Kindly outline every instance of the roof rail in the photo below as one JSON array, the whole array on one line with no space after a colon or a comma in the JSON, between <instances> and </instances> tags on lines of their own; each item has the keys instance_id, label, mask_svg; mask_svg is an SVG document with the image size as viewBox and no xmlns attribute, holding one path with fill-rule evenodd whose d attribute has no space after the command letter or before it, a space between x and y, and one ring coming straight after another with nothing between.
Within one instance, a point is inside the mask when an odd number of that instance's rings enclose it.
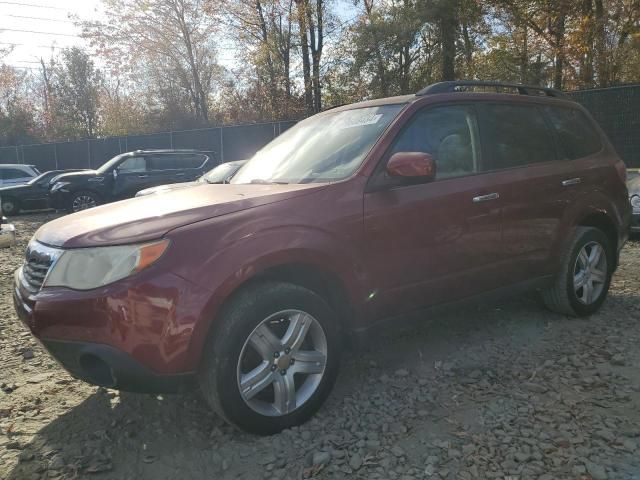
<instances>
[{"instance_id":1,"label":"roof rail","mask_svg":"<svg viewBox=\"0 0 640 480\"><path fill-rule=\"evenodd\" d=\"M543 95L551 97L567 99L568 98L565 94L558 90L546 87L486 81L469 81L446 81L433 84L417 92L415 96L421 96L442 93L446 93L463 92L468 89L471 90L476 87L482 87L486 89L496 89L496 93L501 93L499 89L515 89L519 95Z\"/></svg>"}]
</instances>

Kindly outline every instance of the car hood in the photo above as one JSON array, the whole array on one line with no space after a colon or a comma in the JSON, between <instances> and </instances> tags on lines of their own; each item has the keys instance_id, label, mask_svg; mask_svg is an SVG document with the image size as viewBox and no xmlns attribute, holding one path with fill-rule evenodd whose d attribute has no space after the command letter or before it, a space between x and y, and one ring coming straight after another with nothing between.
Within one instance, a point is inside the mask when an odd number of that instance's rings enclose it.
<instances>
[{"instance_id":1,"label":"car hood","mask_svg":"<svg viewBox=\"0 0 640 480\"><path fill-rule=\"evenodd\" d=\"M81 178L93 177L98 176L98 172L95 170L84 170L68 173L63 173L54 177L52 180L55 179L56 182L64 181L68 181L76 179Z\"/></svg>"},{"instance_id":2,"label":"car hood","mask_svg":"<svg viewBox=\"0 0 640 480\"><path fill-rule=\"evenodd\" d=\"M162 195L152 195L135 198L105 205L59 218L44 225L35 233L35 239L47 245L66 248L75 248L124 244L150 241L161 237L174 228L219 216L304 195L326 187L326 184L279 185L228 185L203 184L192 188L174 190Z\"/></svg>"},{"instance_id":3,"label":"car hood","mask_svg":"<svg viewBox=\"0 0 640 480\"><path fill-rule=\"evenodd\" d=\"M145 189L140 191L135 195L142 196L163 193L165 193L176 190L195 186L203 184L201 182L196 181L192 182L186 182L162 185Z\"/></svg>"},{"instance_id":4,"label":"car hood","mask_svg":"<svg viewBox=\"0 0 640 480\"><path fill-rule=\"evenodd\" d=\"M2 194L6 194L8 192L14 192L23 190L27 190L32 186L25 184L14 185L2 187L0 187L0 198Z\"/></svg>"}]
</instances>

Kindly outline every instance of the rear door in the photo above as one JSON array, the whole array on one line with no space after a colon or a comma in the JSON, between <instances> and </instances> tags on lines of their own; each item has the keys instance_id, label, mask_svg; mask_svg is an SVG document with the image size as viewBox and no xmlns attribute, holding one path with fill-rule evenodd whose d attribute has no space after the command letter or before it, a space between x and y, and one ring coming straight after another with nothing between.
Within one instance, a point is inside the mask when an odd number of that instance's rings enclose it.
<instances>
[{"instance_id":1,"label":"rear door","mask_svg":"<svg viewBox=\"0 0 640 480\"><path fill-rule=\"evenodd\" d=\"M371 181L373 185L385 181L385 166L392 153L403 151L429 152L435 160L437 172L435 180L429 183L370 186L364 198L364 229L366 241L364 248L370 277L371 291L368 298L370 309L378 318L420 307L465 297L497 286L501 281L494 268L500 256L500 196L491 174L480 174L481 152L475 109L472 105L448 105L430 107L416 113L399 135L394 145L383 159Z\"/></svg>"},{"instance_id":2,"label":"rear door","mask_svg":"<svg viewBox=\"0 0 640 480\"><path fill-rule=\"evenodd\" d=\"M485 168L495 173L503 184L503 206L502 253L505 260L505 273L513 283L533 279L554 272L550 261L556 235L564 214L576 193L570 186L574 174L570 162L562 161L553 129L543 113L544 106L533 103L513 103L487 103L479 106L481 113L481 130L486 150Z\"/></svg>"}]
</instances>

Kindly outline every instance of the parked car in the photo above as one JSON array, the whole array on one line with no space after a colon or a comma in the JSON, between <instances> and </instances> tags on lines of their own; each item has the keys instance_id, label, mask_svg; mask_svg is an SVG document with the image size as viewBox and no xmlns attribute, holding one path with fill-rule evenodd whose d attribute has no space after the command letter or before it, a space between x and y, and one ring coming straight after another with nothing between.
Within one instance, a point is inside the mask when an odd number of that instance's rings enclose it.
<instances>
[{"instance_id":1,"label":"parked car","mask_svg":"<svg viewBox=\"0 0 640 480\"><path fill-rule=\"evenodd\" d=\"M139 191L135 196L139 197L148 195L165 193L179 189L195 186L203 183L216 184L228 183L241 167L248 160L240 160L220 164L205 174L196 181L190 182L175 183L153 187Z\"/></svg>"},{"instance_id":2,"label":"parked car","mask_svg":"<svg viewBox=\"0 0 640 480\"><path fill-rule=\"evenodd\" d=\"M0 215L0 248L5 248L13 246L16 244L16 240L15 229L14 225L10 224L7 218Z\"/></svg>"},{"instance_id":3,"label":"parked car","mask_svg":"<svg viewBox=\"0 0 640 480\"><path fill-rule=\"evenodd\" d=\"M53 208L75 212L102 204L133 197L139 190L155 186L182 181L194 181L210 168L213 162L209 153L195 150L139 150L118 155L107 162L98 169L61 175L56 180L50 191L50 201Z\"/></svg>"},{"instance_id":4,"label":"parked car","mask_svg":"<svg viewBox=\"0 0 640 480\"><path fill-rule=\"evenodd\" d=\"M629 199L631 204L632 210L632 217L630 231L635 234L640 233L640 176L636 175L627 181L627 185L629 194Z\"/></svg>"},{"instance_id":5,"label":"parked car","mask_svg":"<svg viewBox=\"0 0 640 480\"><path fill-rule=\"evenodd\" d=\"M12 164L0 164L0 187L5 186L17 185L26 183L40 174L40 173L36 167L32 165Z\"/></svg>"},{"instance_id":6,"label":"parked car","mask_svg":"<svg viewBox=\"0 0 640 480\"><path fill-rule=\"evenodd\" d=\"M2 212L6 215L14 215L18 213L22 210L37 210L50 208L48 195L49 197L50 182L60 175L67 173L80 171L82 170L53 170L41 174L33 178L25 184L12 186L0 187L0 197L2 200Z\"/></svg>"},{"instance_id":7,"label":"parked car","mask_svg":"<svg viewBox=\"0 0 640 480\"><path fill-rule=\"evenodd\" d=\"M260 150L226 185L202 185L113 204L52 221L40 228L28 246L24 266L15 273L15 304L19 316L41 342L73 375L90 383L125 390L168 392L196 378L206 399L224 419L248 431L267 435L304 422L322 405L336 379L345 337L361 337L382 322L419 309L539 288L548 308L567 316L589 316L598 310L604 301L629 229L630 209L625 181L626 167L585 109L553 89L491 83L447 82L428 87L413 95L374 100L329 110L300 122ZM498 87L514 93L479 93L475 87Z\"/></svg>"}]
</instances>

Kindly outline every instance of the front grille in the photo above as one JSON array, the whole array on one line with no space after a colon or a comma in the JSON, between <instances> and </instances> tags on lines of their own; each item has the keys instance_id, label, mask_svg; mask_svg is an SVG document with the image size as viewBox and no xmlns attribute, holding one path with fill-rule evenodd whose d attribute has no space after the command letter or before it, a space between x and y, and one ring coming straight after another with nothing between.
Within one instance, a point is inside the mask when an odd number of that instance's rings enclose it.
<instances>
[{"instance_id":1,"label":"front grille","mask_svg":"<svg viewBox=\"0 0 640 480\"><path fill-rule=\"evenodd\" d=\"M26 252L25 259L21 272L21 278L23 286L32 293L39 292L49 271L61 254L61 250L48 247L32 240L29 244Z\"/></svg>"}]
</instances>

